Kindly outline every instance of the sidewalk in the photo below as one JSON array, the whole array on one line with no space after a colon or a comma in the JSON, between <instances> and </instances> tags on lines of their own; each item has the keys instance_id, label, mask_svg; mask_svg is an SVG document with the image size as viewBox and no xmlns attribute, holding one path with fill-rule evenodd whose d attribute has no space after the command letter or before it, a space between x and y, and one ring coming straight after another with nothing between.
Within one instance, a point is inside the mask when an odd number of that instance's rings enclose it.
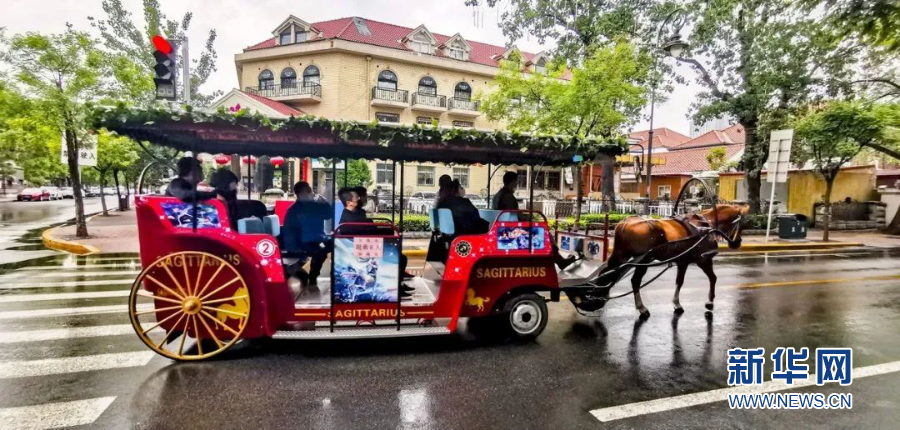
<instances>
[{"instance_id":1,"label":"sidewalk","mask_svg":"<svg viewBox=\"0 0 900 430\"><path fill-rule=\"evenodd\" d=\"M111 211L108 217L97 215L90 218L88 223L89 239L76 239L74 225L50 229L44 232L44 241L47 246L52 248L80 254L100 252L104 253L139 252L135 213L134 209L124 212ZM807 239L795 239L789 240L779 239L774 234L766 244L764 235L746 235L742 237L743 241L742 248L736 252L755 252L785 250L803 250L866 246L882 248L900 247L900 236L892 236L873 231L835 231L830 234L831 242L822 242L822 230L810 230ZM403 243L406 254L412 257L423 257L428 248L429 238L406 238ZM723 251L734 252L722 243Z\"/></svg>"}]
</instances>

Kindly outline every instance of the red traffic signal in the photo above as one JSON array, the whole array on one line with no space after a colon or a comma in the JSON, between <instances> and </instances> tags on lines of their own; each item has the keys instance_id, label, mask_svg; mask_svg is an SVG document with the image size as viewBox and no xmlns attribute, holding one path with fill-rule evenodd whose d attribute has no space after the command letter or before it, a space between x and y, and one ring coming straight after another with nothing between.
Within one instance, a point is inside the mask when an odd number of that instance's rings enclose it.
<instances>
[{"instance_id":1,"label":"red traffic signal","mask_svg":"<svg viewBox=\"0 0 900 430\"><path fill-rule=\"evenodd\" d=\"M157 50L165 54L170 54L173 50L172 46L166 39L159 35L154 35L151 40L154 46Z\"/></svg>"}]
</instances>

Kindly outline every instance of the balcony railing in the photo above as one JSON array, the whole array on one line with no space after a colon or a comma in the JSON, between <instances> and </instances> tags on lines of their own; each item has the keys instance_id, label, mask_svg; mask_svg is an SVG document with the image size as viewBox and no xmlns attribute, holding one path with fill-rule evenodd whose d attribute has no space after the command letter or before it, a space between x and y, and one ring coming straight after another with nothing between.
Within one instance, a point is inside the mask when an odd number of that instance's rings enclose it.
<instances>
[{"instance_id":1,"label":"balcony railing","mask_svg":"<svg viewBox=\"0 0 900 430\"><path fill-rule=\"evenodd\" d=\"M416 105L433 107L446 109L447 105L447 97L442 95L434 95L418 93L414 93L412 97L412 105L416 106Z\"/></svg>"},{"instance_id":2,"label":"balcony railing","mask_svg":"<svg viewBox=\"0 0 900 430\"><path fill-rule=\"evenodd\" d=\"M479 106L479 102L471 100L453 97L454 98L450 98L449 105L449 109L455 109L473 111L478 111Z\"/></svg>"},{"instance_id":3,"label":"balcony railing","mask_svg":"<svg viewBox=\"0 0 900 430\"><path fill-rule=\"evenodd\" d=\"M303 85L299 83L293 84L283 84L260 87L246 87L247 92L255 95L272 98L273 97L294 96L309 95L321 97L321 85Z\"/></svg>"},{"instance_id":4,"label":"balcony railing","mask_svg":"<svg viewBox=\"0 0 900 430\"><path fill-rule=\"evenodd\" d=\"M382 100L391 102L404 103L409 103L408 91L404 90L395 90L376 87L372 87L372 100Z\"/></svg>"}]
</instances>

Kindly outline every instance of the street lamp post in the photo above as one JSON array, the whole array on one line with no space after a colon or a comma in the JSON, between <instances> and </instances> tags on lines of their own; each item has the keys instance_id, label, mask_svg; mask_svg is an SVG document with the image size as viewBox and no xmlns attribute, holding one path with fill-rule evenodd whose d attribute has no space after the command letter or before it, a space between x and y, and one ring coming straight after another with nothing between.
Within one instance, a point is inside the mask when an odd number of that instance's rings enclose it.
<instances>
[{"instance_id":1,"label":"street lamp post","mask_svg":"<svg viewBox=\"0 0 900 430\"><path fill-rule=\"evenodd\" d=\"M683 23L684 9L677 8L668 14L659 29L655 45L653 47L653 61L652 72L655 73L658 65L658 59L660 51L664 51L667 55L677 58L681 55L688 46L686 42L682 41L679 33ZM651 190L652 156L654 129L656 78L655 80L655 76L651 82L651 106L649 124L646 164L646 178L647 182L645 212L649 215L650 210ZM674 30L673 35L668 37L664 46L661 42L663 31L676 15L679 15L680 20L676 23Z\"/></svg>"}]
</instances>

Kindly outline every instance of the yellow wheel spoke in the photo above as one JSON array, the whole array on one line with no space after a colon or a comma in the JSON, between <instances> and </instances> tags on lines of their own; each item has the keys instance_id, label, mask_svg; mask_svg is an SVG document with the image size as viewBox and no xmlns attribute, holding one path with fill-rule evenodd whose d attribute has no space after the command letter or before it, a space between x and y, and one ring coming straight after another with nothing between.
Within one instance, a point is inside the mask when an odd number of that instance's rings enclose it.
<instances>
[{"instance_id":1,"label":"yellow wheel spoke","mask_svg":"<svg viewBox=\"0 0 900 430\"><path fill-rule=\"evenodd\" d=\"M209 326L202 314L198 314L197 318L198 318L216 343L219 349L223 348L223 345L214 332Z\"/></svg>"},{"instance_id":2,"label":"yellow wheel spoke","mask_svg":"<svg viewBox=\"0 0 900 430\"><path fill-rule=\"evenodd\" d=\"M210 293L206 294L206 295L199 298L201 302L207 298L214 295L222 290L227 287L236 282L241 280L242 279L238 276L219 287L217 289Z\"/></svg>"},{"instance_id":3,"label":"yellow wheel spoke","mask_svg":"<svg viewBox=\"0 0 900 430\"><path fill-rule=\"evenodd\" d=\"M136 312L133 314L137 316L141 315L153 313L173 310L180 309L183 307L179 305L179 306L166 307L162 308L146 310L144 311Z\"/></svg>"},{"instance_id":4,"label":"yellow wheel spoke","mask_svg":"<svg viewBox=\"0 0 900 430\"><path fill-rule=\"evenodd\" d=\"M236 336L238 336L241 334L237 331L236 331L227 325L223 323L205 311L201 310L201 313L208 318L215 322L216 324L221 326Z\"/></svg>"},{"instance_id":5,"label":"yellow wheel spoke","mask_svg":"<svg viewBox=\"0 0 900 430\"><path fill-rule=\"evenodd\" d=\"M220 312L231 315L237 316L241 318L246 318L247 314L224 309L217 308L205 306L202 306L202 310L203 309L210 311Z\"/></svg>"},{"instance_id":6,"label":"yellow wheel spoke","mask_svg":"<svg viewBox=\"0 0 900 430\"><path fill-rule=\"evenodd\" d=\"M144 290L138 292L137 295L143 297L155 300L158 300L166 302L173 303L181 304L182 301L154 295L148 291Z\"/></svg>"},{"instance_id":7,"label":"yellow wheel spoke","mask_svg":"<svg viewBox=\"0 0 900 430\"><path fill-rule=\"evenodd\" d=\"M194 327L195 331L195 337L197 345L198 353L198 355L203 355L202 344L200 337L198 325L196 319L196 315L191 315L191 319L193 322Z\"/></svg>"},{"instance_id":8,"label":"yellow wheel spoke","mask_svg":"<svg viewBox=\"0 0 900 430\"><path fill-rule=\"evenodd\" d=\"M149 279L155 283L174 296L184 301L185 297L186 296L180 295L182 294L177 293L168 287L152 276L148 274L147 273L146 278Z\"/></svg>"},{"instance_id":9,"label":"yellow wheel spoke","mask_svg":"<svg viewBox=\"0 0 900 430\"><path fill-rule=\"evenodd\" d=\"M194 294L198 294L198 290L200 285L200 279L201 279L205 263L206 258L206 254L203 254L201 259L200 266L198 270L197 277L196 277L193 290Z\"/></svg>"},{"instance_id":10,"label":"yellow wheel spoke","mask_svg":"<svg viewBox=\"0 0 900 430\"><path fill-rule=\"evenodd\" d=\"M218 269L214 272L213 276L209 279L202 289L198 292L197 291L197 296L202 296L202 295L211 284L218 276L220 272L224 269L225 265L220 262Z\"/></svg>"},{"instance_id":11,"label":"yellow wheel spoke","mask_svg":"<svg viewBox=\"0 0 900 430\"><path fill-rule=\"evenodd\" d=\"M183 334L180 342L178 351L178 355L181 356L183 355L183 349L185 341L188 336L188 328L190 319L188 318L189 319L185 319Z\"/></svg>"},{"instance_id":12,"label":"yellow wheel spoke","mask_svg":"<svg viewBox=\"0 0 900 430\"><path fill-rule=\"evenodd\" d=\"M181 254L182 259L184 276L185 287L188 296L192 295L191 292L191 284L188 272L187 259L185 254Z\"/></svg>"},{"instance_id":13,"label":"yellow wheel spoke","mask_svg":"<svg viewBox=\"0 0 900 430\"><path fill-rule=\"evenodd\" d=\"M163 324L167 321L171 319L180 314L184 315L183 314L183 312L176 312L160 321L156 324L143 332L144 335ZM177 324L176 325L172 327L177 327Z\"/></svg>"},{"instance_id":14,"label":"yellow wheel spoke","mask_svg":"<svg viewBox=\"0 0 900 430\"><path fill-rule=\"evenodd\" d=\"M173 329L167 332L166 336L163 338L161 342L157 345L157 349L162 349L162 347L171 335L171 334L175 332L174 328L178 326L183 318L187 315L183 313L182 312L181 317L173 326Z\"/></svg>"},{"instance_id":15,"label":"yellow wheel spoke","mask_svg":"<svg viewBox=\"0 0 900 430\"><path fill-rule=\"evenodd\" d=\"M169 268L167 264L161 265L168 274L175 284L179 292L181 292L183 296L187 296L188 295L182 287L180 283L175 277L171 270Z\"/></svg>"},{"instance_id":16,"label":"yellow wheel spoke","mask_svg":"<svg viewBox=\"0 0 900 430\"><path fill-rule=\"evenodd\" d=\"M246 295L239 295L241 296L236 296L232 297L213 300L204 301L203 304L213 304L230 301L234 301L248 298L250 296Z\"/></svg>"}]
</instances>

